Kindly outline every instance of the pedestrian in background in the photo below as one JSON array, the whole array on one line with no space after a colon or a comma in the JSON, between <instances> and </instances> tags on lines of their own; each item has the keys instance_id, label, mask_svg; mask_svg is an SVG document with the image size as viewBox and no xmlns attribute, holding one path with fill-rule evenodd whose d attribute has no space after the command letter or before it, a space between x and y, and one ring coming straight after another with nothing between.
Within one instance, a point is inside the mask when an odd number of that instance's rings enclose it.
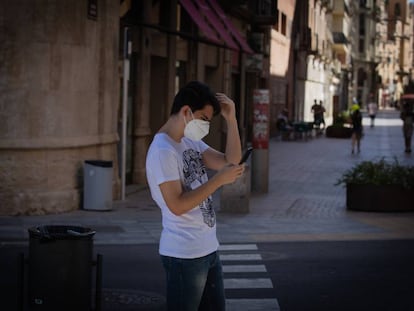
<instances>
[{"instance_id":1,"label":"pedestrian in background","mask_svg":"<svg viewBox=\"0 0 414 311\"><path fill-rule=\"evenodd\" d=\"M326 111L326 110L323 105L323 101L321 100L320 99L319 109L320 113L319 111L320 124L324 124L323 125L322 129L325 129L326 126L324 118L324 114Z\"/></svg>"},{"instance_id":2,"label":"pedestrian in background","mask_svg":"<svg viewBox=\"0 0 414 311\"><path fill-rule=\"evenodd\" d=\"M159 251L166 274L167 288L167 310L182 311L207 310L217 311L225 310L225 301L221 262L217 250L219 245L216 234L216 217L212 202L212 194L223 185L232 183L243 175L244 165L238 165L241 158L241 145L234 102L222 93L214 94L207 85L197 81L193 81L184 86L175 96L170 116L155 136L149 148L146 160L146 173L152 197L161 209L163 230L160 237ZM227 124L227 135L225 153L213 149L201 140L209 131L209 125L213 116L221 113ZM207 168L218 172L208 180Z\"/></svg>"},{"instance_id":3,"label":"pedestrian in background","mask_svg":"<svg viewBox=\"0 0 414 311\"><path fill-rule=\"evenodd\" d=\"M321 117L320 119L321 114L320 105L318 105L318 103L316 99L314 99L314 103L311 107L311 111L313 114L314 119L314 123L318 128L320 127Z\"/></svg>"},{"instance_id":4,"label":"pedestrian in background","mask_svg":"<svg viewBox=\"0 0 414 311\"><path fill-rule=\"evenodd\" d=\"M371 93L369 98L368 109L368 113L371 121L370 123L370 127L372 128L374 127L375 119L378 110L378 106L372 93Z\"/></svg>"},{"instance_id":5,"label":"pedestrian in background","mask_svg":"<svg viewBox=\"0 0 414 311\"><path fill-rule=\"evenodd\" d=\"M410 100L408 99L402 99L400 118L402 119L403 123L403 132L405 144L405 153L411 153L411 143L413 131L414 113L413 109L414 103L414 98Z\"/></svg>"},{"instance_id":6,"label":"pedestrian in background","mask_svg":"<svg viewBox=\"0 0 414 311\"><path fill-rule=\"evenodd\" d=\"M312 112L314 117L314 121L313 123L316 130L316 132L318 135L322 134L323 130L325 129L325 125L324 116L325 109L322 105L322 101L318 102L315 98L314 103L311 108L311 112ZM323 127L321 127L321 124L323 124Z\"/></svg>"},{"instance_id":7,"label":"pedestrian in background","mask_svg":"<svg viewBox=\"0 0 414 311\"><path fill-rule=\"evenodd\" d=\"M352 140L351 145L352 143L352 149L351 153L354 154L355 150L355 145L357 148L357 152L360 153L361 137L362 139L363 132L362 119L362 115L360 111L360 107L358 104L354 104L351 109L352 113L351 112L352 130Z\"/></svg>"}]
</instances>

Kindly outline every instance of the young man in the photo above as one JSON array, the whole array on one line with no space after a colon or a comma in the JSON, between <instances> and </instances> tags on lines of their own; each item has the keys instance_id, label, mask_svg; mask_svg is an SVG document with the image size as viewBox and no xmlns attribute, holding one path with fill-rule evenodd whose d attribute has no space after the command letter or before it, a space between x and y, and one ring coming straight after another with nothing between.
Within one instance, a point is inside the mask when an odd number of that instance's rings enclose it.
<instances>
[{"instance_id":1,"label":"young man","mask_svg":"<svg viewBox=\"0 0 414 311\"><path fill-rule=\"evenodd\" d=\"M222 93L213 94L207 85L197 81L193 81L184 86L175 97L169 118L154 137L147 154L146 165L147 177L152 196L161 210L163 228L160 239L159 252L166 272L167 288L167 302L168 310L186 311L203 310L225 310L225 302L221 263L217 251L219 245L216 235L216 219L211 196L222 185L232 183L243 174L244 166L238 164L241 158L241 146L235 111L235 103ZM221 112L227 124L227 136L225 153L218 152L200 140L208 134L211 118ZM207 176L207 168L218 171L210 180Z\"/></svg>"}]
</instances>

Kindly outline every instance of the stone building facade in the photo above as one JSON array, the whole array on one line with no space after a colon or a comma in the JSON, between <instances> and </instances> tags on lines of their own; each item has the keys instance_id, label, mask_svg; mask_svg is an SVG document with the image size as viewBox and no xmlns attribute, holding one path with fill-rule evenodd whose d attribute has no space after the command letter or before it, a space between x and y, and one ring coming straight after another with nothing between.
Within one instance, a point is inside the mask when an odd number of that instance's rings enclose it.
<instances>
[{"instance_id":1,"label":"stone building facade","mask_svg":"<svg viewBox=\"0 0 414 311\"><path fill-rule=\"evenodd\" d=\"M118 73L118 41L119 3L107 0L98 0L99 12L87 11L87 1L2 1L0 6L0 120L0 213L9 215L54 213L76 209L80 206L83 160L97 158L110 160L115 158L118 138L117 129L117 108L119 100L119 87L114 78ZM114 180L114 190L118 181Z\"/></svg>"},{"instance_id":2,"label":"stone building facade","mask_svg":"<svg viewBox=\"0 0 414 311\"><path fill-rule=\"evenodd\" d=\"M251 115L253 90L257 88L268 88L269 55L259 48L252 48L253 34L268 41L269 24L274 22L275 1L254 1L180 0L140 1L78 0L33 1L25 0L11 3L5 0L0 0L0 61L5 66L0 66L0 147L0 214L7 215L57 213L81 208L83 191L83 162L92 159L113 161L113 197L118 200L123 183L120 172L126 170L125 183L145 184L145 157L149 143L159 127L168 117L173 97L178 89L188 81L197 79L206 82L216 91L228 93L236 101L243 146L247 144L252 131ZM225 129L219 117L213 122L207 142L218 149L224 148ZM126 166L121 163L121 129L126 123ZM127 116L124 120L122 104L124 93L127 104ZM254 64L259 58L260 66Z\"/></svg>"},{"instance_id":3,"label":"stone building facade","mask_svg":"<svg viewBox=\"0 0 414 311\"><path fill-rule=\"evenodd\" d=\"M92 159L113 161L113 199L119 199L125 184L145 185L145 156L151 139L163 122L168 118L173 97L180 87L192 79L204 81L217 91L227 93L235 100L243 147L252 144L254 116L254 90L269 90L270 136L277 135L276 120L280 110L287 107L291 120L312 121L311 106L315 100L324 102L326 123L330 124L337 113L348 108L353 96L364 101L370 92L376 92L379 100L409 83L413 59L412 10L404 0L364 0L359 1L341 0L163 0L121 1L99 0L54 0L50 1L28 0L14 1L0 0L0 215L57 213L82 208L84 161ZM218 149L224 149L226 128L219 117L213 121L207 143ZM266 176L264 165L258 175Z\"/></svg>"}]
</instances>

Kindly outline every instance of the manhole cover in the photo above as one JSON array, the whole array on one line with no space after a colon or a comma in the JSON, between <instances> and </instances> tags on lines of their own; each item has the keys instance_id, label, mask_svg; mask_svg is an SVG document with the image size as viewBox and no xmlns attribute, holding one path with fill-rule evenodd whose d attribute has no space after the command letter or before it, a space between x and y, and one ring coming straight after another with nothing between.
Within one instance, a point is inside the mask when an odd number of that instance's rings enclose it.
<instances>
[{"instance_id":1,"label":"manhole cover","mask_svg":"<svg viewBox=\"0 0 414 311\"><path fill-rule=\"evenodd\" d=\"M102 309L105 311L133 311L146 310L150 311L161 310L166 310L166 302L165 297L157 293L135 290L113 289L102 289Z\"/></svg>"}]
</instances>

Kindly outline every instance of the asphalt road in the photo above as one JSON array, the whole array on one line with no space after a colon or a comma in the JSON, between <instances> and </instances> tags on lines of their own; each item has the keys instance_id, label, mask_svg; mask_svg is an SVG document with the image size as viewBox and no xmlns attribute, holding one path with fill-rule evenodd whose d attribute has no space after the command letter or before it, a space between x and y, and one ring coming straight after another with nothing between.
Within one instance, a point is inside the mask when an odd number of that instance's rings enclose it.
<instances>
[{"instance_id":1,"label":"asphalt road","mask_svg":"<svg viewBox=\"0 0 414 311\"><path fill-rule=\"evenodd\" d=\"M220 253L223 260L226 295L229 301L229 310L281 310L285 311L332 310L338 311L343 310L407 311L414 310L414 302L412 295L414 288L414 240L310 242L287 242L232 245L224 245ZM103 310L165 310L164 272L158 257L157 244L142 245L115 246L103 245L96 245L93 252L103 254ZM27 254L27 248L17 247L1 247L0 252L0 310L18 310L18 253L23 252Z\"/></svg>"}]
</instances>

